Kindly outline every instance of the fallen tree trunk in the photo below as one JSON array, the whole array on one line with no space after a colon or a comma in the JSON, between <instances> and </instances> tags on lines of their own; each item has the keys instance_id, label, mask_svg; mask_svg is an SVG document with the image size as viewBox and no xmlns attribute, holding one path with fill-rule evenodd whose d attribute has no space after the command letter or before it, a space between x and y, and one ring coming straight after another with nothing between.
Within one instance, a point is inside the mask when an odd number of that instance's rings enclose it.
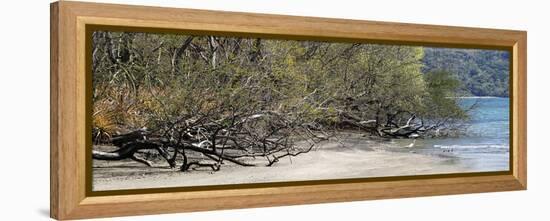
<instances>
[{"instance_id":1,"label":"fallen tree trunk","mask_svg":"<svg viewBox=\"0 0 550 221\"><path fill-rule=\"evenodd\" d=\"M120 160L132 157L138 150L147 149L155 149L157 146L150 143L146 143L138 141L134 141L129 143L122 145L122 147L112 152L106 152L94 150L92 152L92 156L94 159L103 160Z\"/></svg>"}]
</instances>

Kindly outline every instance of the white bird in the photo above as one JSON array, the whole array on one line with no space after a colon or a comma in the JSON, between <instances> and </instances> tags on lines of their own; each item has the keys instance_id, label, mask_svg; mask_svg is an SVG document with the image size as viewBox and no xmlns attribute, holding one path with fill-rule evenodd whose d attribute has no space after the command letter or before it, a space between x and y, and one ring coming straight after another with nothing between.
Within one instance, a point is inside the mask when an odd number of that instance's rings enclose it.
<instances>
[{"instance_id":1,"label":"white bird","mask_svg":"<svg viewBox=\"0 0 550 221\"><path fill-rule=\"evenodd\" d=\"M407 148L411 148L414 147L416 140L417 139L413 139L413 142L408 145Z\"/></svg>"}]
</instances>

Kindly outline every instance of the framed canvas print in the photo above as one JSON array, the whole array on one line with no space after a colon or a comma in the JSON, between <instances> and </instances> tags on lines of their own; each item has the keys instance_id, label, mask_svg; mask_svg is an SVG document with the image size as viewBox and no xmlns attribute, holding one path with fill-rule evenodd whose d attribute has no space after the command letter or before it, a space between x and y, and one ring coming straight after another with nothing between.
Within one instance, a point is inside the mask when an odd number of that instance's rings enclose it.
<instances>
[{"instance_id":1,"label":"framed canvas print","mask_svg":"<svg viewBox=\"0 0 550 221\"><path fill-rule=\"evenodd\" d=\"M513 190L526 190L526 31L518 31L243 13L72 2L51 3L51 217L59 219L70 219L345 201Z\"/></svg>"}]
</instances>

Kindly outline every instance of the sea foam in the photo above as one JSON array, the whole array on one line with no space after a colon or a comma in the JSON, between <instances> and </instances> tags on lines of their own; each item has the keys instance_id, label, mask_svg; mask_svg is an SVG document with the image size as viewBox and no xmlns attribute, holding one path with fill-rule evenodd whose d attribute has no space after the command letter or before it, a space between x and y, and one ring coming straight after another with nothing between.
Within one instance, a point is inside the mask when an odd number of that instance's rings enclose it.
<instances>
[{"instance_id":1,"label":"sea foam","mask_svg":"<svg viewBox=\"0 0 550 221\"><path fill-rule=\"evenodd\" d=\"M446 149L481 149L486 148L507 149L510 147L507 145L489 144L480 144L478 145L436 145L432 146L435 148Z\"/></svg>"}]
</instances>

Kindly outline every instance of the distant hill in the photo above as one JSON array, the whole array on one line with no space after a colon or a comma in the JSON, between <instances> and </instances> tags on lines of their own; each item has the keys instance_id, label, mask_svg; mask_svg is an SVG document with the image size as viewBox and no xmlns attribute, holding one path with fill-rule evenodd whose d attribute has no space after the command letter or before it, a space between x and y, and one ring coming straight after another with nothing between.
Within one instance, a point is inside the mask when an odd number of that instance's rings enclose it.
<instances>
[{"instance_id":1,"label":"distant hill","mask_svg":"<svg viewBox=\"0 0 550 221\"><path fill-rule=\"evenodd\" d=\"M454 74L456 78L463 83L460 93L464 95L483 96L492 96L507 97L509 84L509 53L505 51L469 49L428 48L424 48L423 71L425 73L435 70L445 70Z\"/></svg>"}]
</instances>

